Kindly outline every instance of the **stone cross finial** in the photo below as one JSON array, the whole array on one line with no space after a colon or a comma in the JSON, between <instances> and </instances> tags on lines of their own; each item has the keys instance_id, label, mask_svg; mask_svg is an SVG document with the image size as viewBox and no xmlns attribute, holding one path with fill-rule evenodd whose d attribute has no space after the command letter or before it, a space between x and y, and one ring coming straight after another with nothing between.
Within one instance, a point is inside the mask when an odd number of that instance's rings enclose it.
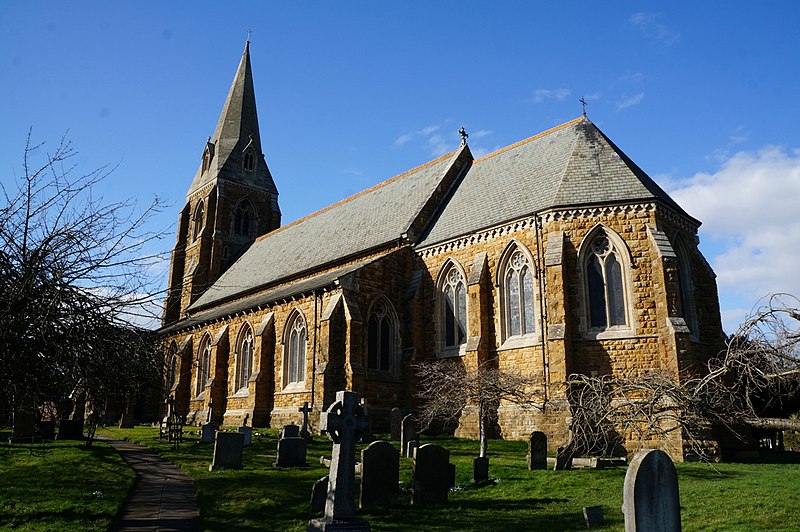
<instances>
[{"instance_id":1,"label":"stone cross finial","mask_svg":"<svg viewBox=\"0 0 800 532\"><path fill-rule=\"evenodd\" d=\"M582 96L580 100L579 100L582 105L582 114L585 118L587 116L586 111L586 107L587 103L585 99L586 98Z\"/></svg>"},{"instance_id":2,"label":"stone cross finial","mask_svg":"<svg viewBox=\"0 0 800 532\"><path fill-rule=\"evenodd\" d=\"M303 419L301 429L301 435L305 436L309 434L308 425L308 414L313 410L309 406L309 402L304 402L302 407L298 408L298 412L303 413Z\"/></svg>"},{"instance_id":3,"label":"stone cross finial","mask_svg":"<svg viewBox=\"0 0 800 532\"><path fill-rule=\"evenodd\" d=\"M368 420L358 401L358 394L347 391L339 391L336 395L336 402L320 415L320 429L327 434L334 443L329 476L328 494L325 509L325 518L333 520L354 518L355 469L355 448L356 442L360 435L368 429Z\"/></svg>"}]
</instances>

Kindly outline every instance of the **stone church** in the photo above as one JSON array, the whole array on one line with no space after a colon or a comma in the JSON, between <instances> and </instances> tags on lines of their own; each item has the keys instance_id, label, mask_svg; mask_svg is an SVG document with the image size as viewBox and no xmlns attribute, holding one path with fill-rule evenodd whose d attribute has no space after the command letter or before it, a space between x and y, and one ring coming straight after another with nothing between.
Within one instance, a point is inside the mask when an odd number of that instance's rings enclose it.
<instances>
[{"instance_id":1,"label":"stone church","mask_svg":"<svg viewBox=\"0 0 800 532\"><path fill-rule=\"evenodd\" d=\"M213 134L206 142L180 214L160 332L166 340L167 386L179 412L196 424L210 418L219 423L278 427L301 419L298 409L307 401L312 408L312 425L340 389L354 390L366 399L375 430L387 429L390 409L416 407L413 363L449 357L471 368L490 359L500 368L540 377L548 406L543 412L500 404L496 422L502 438L524 438L533 430L544 430L556 445L566 439L569 410L563 383L570 373L613 374L638 370L662 370L677 374L700 366L721 348L722 332L715 275L697 248L699 221L690 216L584 115L477 159L465 141L453 151L289 224L282 226L277 189L262 151L248 42ZM474 437L479 425L467 404L456 433Z\"/></svg>"}]
</instances>

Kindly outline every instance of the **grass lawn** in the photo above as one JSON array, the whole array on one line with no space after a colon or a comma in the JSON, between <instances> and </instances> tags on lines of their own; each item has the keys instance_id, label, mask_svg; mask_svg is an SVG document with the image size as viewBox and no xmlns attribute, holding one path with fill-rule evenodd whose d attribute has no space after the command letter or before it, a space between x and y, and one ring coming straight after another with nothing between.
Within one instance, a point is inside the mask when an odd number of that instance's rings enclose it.
<instances>
[{"instance_id":1,"label":"grass lawn","mask_svg":"<svg viewBox=\"0 0 800 532\"><path fill-rule=\"evenodd\" d=\"M409 492L402 491L399 507L358 512L376 531L529 530L575 530L583 527L581 507L598 505L603 507L606 523L602 530L623 530L622 491L625 469L559 471L528 471L525 462L526 446L524 442L491 441L489 446L490 476L499 479L496 485L479 488L469 488L472 458L477 455L477 442L451 438L423 438L423 443L438 443L451 450L451 461L457 466L457 483L467 488L451 492L448 504L434 507L411 507ZM197 436L190 436L176 452L169 444L157 441L155 429L141 427L134 429L106 429L108 435L152 446L164 457L178 464L196 480L203 530L304 530L308 520L316 515L309 510L310 491L314 481L327 474L327 469L319 464L320 455L330 456L331 444L325 437L316 437L308 449L308 468L277 469L273 466L277 442L275 430L267 430L264 440L245 448L243 470L208 472L213 446L197 444ZM706 530L800 530L800 512L796 511L796 499L800 481L800 459L788 464L677 464L681 497L683 530L687 531ZM411 459L401 459L401 481L407 488L411 478Z\"/></svg>"},{"instance_id":2,"label":"grass lawn","mask_svg":"<svg viewBox=\"0 0 800 532\"><path fill-rule=\"evenodd\" d=\"M82 442L67 441L32 444L14 444L0 443L0 530L32 531L37 530L99 531L106 530L132 485L135 475L113 449L103 443L95 442L91 448L85 448Z\"/></svg>"}]
</instances>

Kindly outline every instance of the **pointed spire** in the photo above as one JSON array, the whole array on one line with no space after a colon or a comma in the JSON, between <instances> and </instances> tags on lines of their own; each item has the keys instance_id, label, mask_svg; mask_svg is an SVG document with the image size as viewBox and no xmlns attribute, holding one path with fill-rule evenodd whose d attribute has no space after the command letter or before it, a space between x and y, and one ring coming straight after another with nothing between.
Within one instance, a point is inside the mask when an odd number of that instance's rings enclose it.
<instances>
[{"instance_id":1,"label":"pointed spire","mask_svg":"<svg viewBox=\"0 0 800 532\"><path fill-rule=\"evenodd\" d=\"M275 186L263 157L257 113L248 39L220 115L213 135L207 145L213 155L209 165L201 164L189 190L189 195L210 181L220 178L236 182L277 194ZM244 150L251 150L256 163L248 167L249 172L244 172Z\"/></svg>"}]
</instances>

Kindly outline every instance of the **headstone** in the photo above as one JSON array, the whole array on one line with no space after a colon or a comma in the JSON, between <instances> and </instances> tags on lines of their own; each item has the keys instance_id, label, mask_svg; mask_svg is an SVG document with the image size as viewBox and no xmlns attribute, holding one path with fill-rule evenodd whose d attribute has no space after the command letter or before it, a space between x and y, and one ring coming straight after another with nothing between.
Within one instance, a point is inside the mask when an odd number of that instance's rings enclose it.
<instances>
[{"instance_id":1,"label":"headstone","mask_svg":"<svg viewBox=\"0 0 800 532\"><path fill-rule=\"evenodd\" d=\"M680 506L677 473L670 457L661 450L647 449L637 453L632 460L625 476L622 509L624 516L626 532L645 531L673 532L681 530Z\"/></svg>"},{"instance_id":2,"label":"headstone","mask_svg":"<svg viewBox=\"0 0 800 532\"><path fill-rule=\"evenodd\" d=\"M403 455L406 457L412 457L412 455L408 454L408 443L413 440L417 440L416 429L416 424L412 415L407 415L402 419L401 430L401 448L406 454Z\"/></svg>"},{"instance_id":3,"label":"headstone","mask_svg":"<svg viewBox=\"0 0 800 532\"><path fill-rule=\"evenodd\" d=\"M573 462L574 452L571 447L559 447L557 451L556 460L554 470L568 470L572 469Z\"/></svg>"},{"instance_id":4,"label":"headstone","mask_svg":"<svg viewBox=\"0 0 800 532\"><path fill-rule=\"evenodd\" d=\"M58 440L83 440L84 438L83 431L84 425L82 420L60 419L58 427Z\"/></svg>"},{"instance_id":5,"label":"headstone","mask_svg":"<svg viewBox=\"0 0 800 532\"><path fill-rule=\"evenodd\" d=\"M202 425L201 430L201 436L200 443L213 443L215 440L215 436L217 429L217 423L212 422Z\"/></svg>"},{"instance_id":6,"label":"headstone","mask_svg":"<svg viewBox=\"0 0 800 532\"><path fill-rule=\"evenodd\" d=\"M277 448L277 458L275 463L275 467L303 467L307 465L306 455L307 447L306 439L298 436L296 437L283 438L278 441Z\"/></svg>"},{"instance_id":7,"label":"headstone","mask_svg":"<svg viewBox=\"0 0 800 532\"><path fill-rule=\"evenodd\" d=\"M472 482L477 484L488 481L489 475L488 477L489 468L489 459L486 457L477 457L473 459L473 473Z\"/></svg>"},{"instance_id":8,"label":"headstone","mask_svg":"<svg viewBox=\"0 0 800 532\"><path fill-rule=\"evenodd\" d=\"M413 458L415 450L418 448L418 441L414 440L412 440L408 442L407 443L404 456Z\"/></svg>"},{"instance_id":9,"label":"headstone","mask_svg":"<svg viewBox=\"0 0 800 532\"><path fill-rule=\"evenodd\" d=\"M604 520L603 511L601 506L592 506L590 507L584 507L583 512L584 520L587 528L593 528L604 525Z\"/></svg>"},{"instance_id":10,"label":"headstone","mask_svg":"<svg viewBox=\"0 0 800 532\"><path fill-rule=\"evenodd\" d=\"M421 505L446 502L450 486L450 476L449 451L443 447L433 444L426 444L417 448L414 457L412 491L412 504Z\"/></svg>"},{"instance_id":11,"label":"headstone","mask_svg":"<svg viewBox=\"0 0 800 532\"><path fill-rule=\"evenodd\" d=\"M535 431L531 433L528 444L528 453L527 458L529 470L547 469L547 437L545 433L540 431Z\"/></svg>"},{"instance_id":12,"label":"headstone","mask_svg":"<svg viewBox=\"0 0 800 532\"><path fill-rule=\"evenodd\" d=\"M37 436L44 440L51 440L55 439L55 433L56 425L55 421L41 421L36 423L36 430Z\"/></svg>"},{"instance_id":13,"label":"headstone","mask_svg":"<svg viewBox=\"0 0 800 532\"><path fill-rule=\"evenodd\" d=\"M35 429L36 421L34 413L22 410L15 410L13 413L13 427L11 440L17 442L33 441L35 434Z\"/></svg>"},{"instance_id":14,"label":"headstone","mask_svg":"<svg viewBox=\"0 0 800 532\"><path fill-rule=\"evenodd\" d=\"M210 472L222 468L233 469L241 469L242 465L242 457L244 444L244 435L240 433L226 432L217 432L216 434L212 464L208 467Z\"/></svg>"},{"instance_id":15,"label":"headstone","mask_svg":"<svg viewBox=\"0 0 800 532\"><path fill-rule=\"evenodd\" d=\"M354 505L355 479L355 447L357 439L368 429L368 421L358 402L358 394L347 391L339 391L336 395L336 401L324 412L320 416L320 429L327 434L333 442L333 446L328 487L325 504L324 517L309 521L307 530L312 531L338 530L359 531L370 531L369 522L355 518Z\"/></svg>"},{"instance_id":16,"label":"headstone","mask_svg":"<svg viewBox=\"0 0 800 532\"><path fill-rule=\"evenodd\" d=\"M312 410L309 406L309 402L304 402L302 407L297 410L303 415L302 425L300 431L300 436L305 438L309 438L311 434L310 433L308 421L308 415Z\"/></svg>"},{"instance_id":17,"label":"headstone","mask_svg":"<svg viewBox=\"0 0 800 532\"><path fill-rule=\"evenodd\" d=\"M392 444L386 441L374 441L366 448L362 450L361 457L362 466L361 477L360 508L373 505L384 506L391 506L397 501L399 494L399 453Z\"/></svg>"},{"instance_id":18,"label":"headstone","mask_svg":"<svg viewBox=\"0 0 800 532\"><path fill-rule=\"evenodd\" d=\"M213 401L209 401L208 408L206 414L206 423L212 423L213 417L214 406Z\"/></svg>"},{"instance_id":19,"label":"headstone","mask_svg":"<svg viewBox=\"0 0 800 532\"><path fill-rule=\"evenodd\" d=\"M132 415L125 411L120 417L119 426L120 429L127 429L134 428L134 420Z\"/></svg>"},{"instance_id":20,"label":"headstone","mask_svg":"<svg viewBox=\"0 0 800 532\"><path fill-rule=\"evenodd\" d=\"M448 465L448 486L453 488L456 484L456 466L453 462Z\"/></svg>"},{"instance_id":21,"label":"headstone","mask_svg":"<svg viewBox=\"0 0 800 532\"><path fill-rule=\"evenodd\" d=\"M281 438L295 438L300 436L300 427L293 424L288 424L290 425L285 425L281 432Z\"/></svg>"},{"instance_id":22,"label":"headstone","mask_svg":"<svg viewBox=\"0 0 800 532\"><path fill-rule=\"evenodd\" d=\"M390 416L390 427L391 439L394 441L399 441L401 434L402 413L400 409L396 407L391 409Z\"/></svg>"},{"instance_id":23,"label":"headstone","mask_svg":"<svg viewBox=\"0 0 800 532\"><path fill-rule=\"evenodd\" d=\"M327 493L329 478L328 476L324 476L316 481L313 485L310 504L312 513L318 513L324 510Z\"/></svg>"},{"instance_id":24,"label":"headstone","mask_svg":"<svg viewBox=\"0 0 800 532\"><path fill-rule=\"evenodd\" d=\"M238 428L238 432L244 435L244 441L243 446L249 446L252 442L253 431L253 427L245 426L241 426Z\"/></svg>"}]
</instances>

